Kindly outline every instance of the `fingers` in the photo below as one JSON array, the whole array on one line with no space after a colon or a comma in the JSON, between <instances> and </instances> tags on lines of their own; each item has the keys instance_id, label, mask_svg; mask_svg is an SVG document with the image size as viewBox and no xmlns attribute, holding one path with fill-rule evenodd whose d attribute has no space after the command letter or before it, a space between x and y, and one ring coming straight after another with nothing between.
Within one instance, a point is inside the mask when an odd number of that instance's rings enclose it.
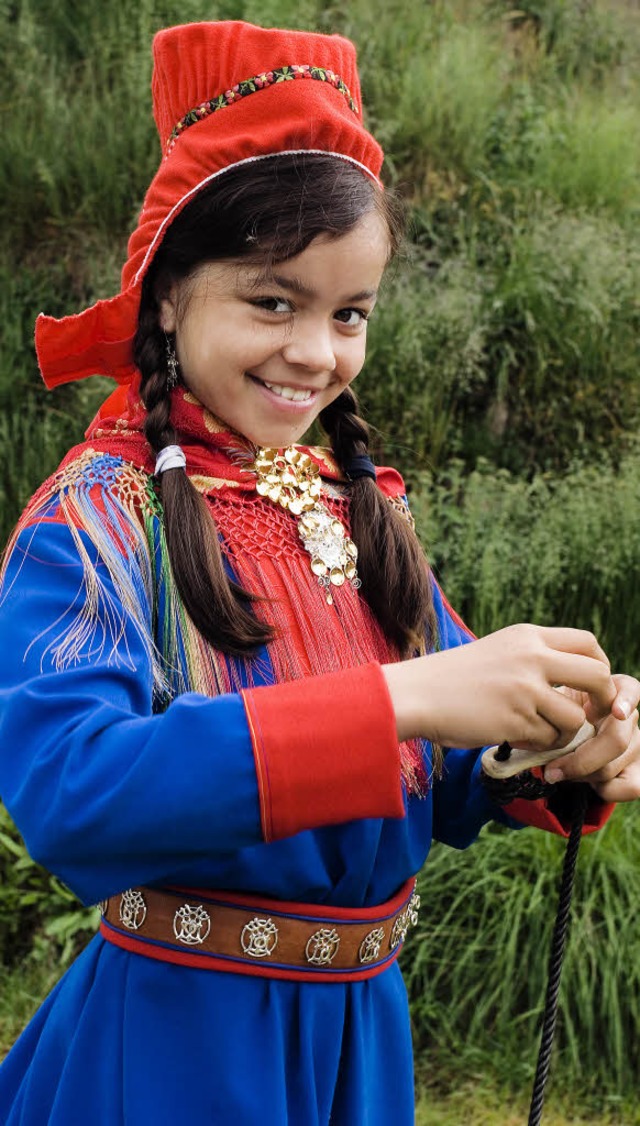
<instances>
[{"instance_id":1,"label":"fingers","mask_svg":"<svg viewBox=\"0 0 640 1126\"><path fill-rule=\"evenodd\" d=\"M637 800L640 796L640 762L637 758L632 763L623 769L620 774L611 781L602 783L591 782L592 787L604 801L616 803Z\"/></svg>"},{"instance_id":2,"label":"fingers","mask_svg":"<svg viewBox=\"0 0 640 1126\"><path fill-rule=\"evenodd\" d=\"M588 696L593 710L600 717L609 713L618 693L607 663L589 656L567 653L563 651L554 651L549 656L547 664L547 674L555 683L585 692Z\"/></svg>"},{"instance_id":3,"label":"fingers","mask_svg":"<svg viewBox=\"0 0 640 1126\"><path fill-rule=\"evenodd\" d=\"M599 644L595 636L589 631L565 627L539 627L543 639L550 649L569 654L577 654L597 660L610 668L608 657Z\"/></svg>"},{"instance_id":4,"label":"fingers","mask_svg":"<svg viewBox=\"0 0 640 1126\"><path fill-rule=\"evenodd\" d=\"M618 720L611 716L603 721L595 737L582 744L576 751L549 763L545 770L545 780L552 782L563 780L588 781L593 784L608 784L640 759L640 734L638 730L638 712L634 711L628 720Z\"/></svg>"},{"instance_id":5,"label":"fingers","mask_svg":"<svg viewBox=\"0 0 640 1126\"><path fill-rule=\"evenodd\" d=\"M617 690L617 695L611 707L611 714L620 719L625 719L640 706L640 681L632 677L620 674L614 676L613 680Z\"/></svg>"},{"instance_id":6,"label":"fingers","mask_svg":"<svg viewBox=\"0 0 640 1126\"><path fill-rule=\"evenodd\" d=\"M553 728L554 736L548 744L549 749L555 747L559 749L567 745L581 728L585 720L585 712L580 703L555 689L549 689L544 698L538 705L538 711L541 717Z\"/></svg>"}]
</instances>

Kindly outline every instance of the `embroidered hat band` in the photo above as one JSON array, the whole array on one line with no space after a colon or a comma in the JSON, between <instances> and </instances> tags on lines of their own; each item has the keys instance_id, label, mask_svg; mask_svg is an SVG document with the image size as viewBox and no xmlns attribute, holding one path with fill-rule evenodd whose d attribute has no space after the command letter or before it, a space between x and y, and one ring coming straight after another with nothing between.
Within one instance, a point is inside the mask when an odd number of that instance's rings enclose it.
<instances>
[{"instance_id":1,"label":"embroidered hat band","mask_svg":"<svg viewBox=\"0 0 640 1126\"><path fill-rule=\"evenodd\" d=\"M154 959L199 968L302 981L357 981L376 975L396 960L410 927L417 925L420 901L411 878L392 899L376 908L351 909L305 905L211 890L134 888L100 903L102 915L100 930L105 939L122 948Z\"/></svg>"},{"instance_id":2,"label":"embroidered hat band","mask_svg":"<svg viewBox=\"0 0 640 1126\"><path fill-rule=\"evenodd\" d=\"M167 155L172 149L183 130L189 126L251 94L280 82L302 79L311 79L326 82L335 87L346 98L350 108L354 113L358 114L358 108L348 88L341 78L332 71L325 68L306 65L285 66L241 81L231 89L192 109L176 124L166 144Z\"/></svg>"}]
</instances>

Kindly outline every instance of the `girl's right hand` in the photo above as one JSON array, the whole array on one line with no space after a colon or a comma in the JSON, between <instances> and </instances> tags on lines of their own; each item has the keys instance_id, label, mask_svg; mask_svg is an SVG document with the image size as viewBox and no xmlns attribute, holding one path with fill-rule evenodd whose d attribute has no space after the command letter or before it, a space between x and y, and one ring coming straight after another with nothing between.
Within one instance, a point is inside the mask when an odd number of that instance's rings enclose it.
<instances>
[{"instance_id":1,"label":"girl's right hand","mask_svg":"<svg viewBox=\"0 0 640 1126\"><path fill-rule=\"evenodd\" d=\"M533 751L565 746L585 720L584 706L554 689L560 684L586 693L591 704L603 714L608 713L617 694L607 657L594 636L587 631L522 624L511 626L466 645L383 667L396 717L399 741L418 736L443 746L476 747L506 742Z\"/></svg>"}]
</instances>

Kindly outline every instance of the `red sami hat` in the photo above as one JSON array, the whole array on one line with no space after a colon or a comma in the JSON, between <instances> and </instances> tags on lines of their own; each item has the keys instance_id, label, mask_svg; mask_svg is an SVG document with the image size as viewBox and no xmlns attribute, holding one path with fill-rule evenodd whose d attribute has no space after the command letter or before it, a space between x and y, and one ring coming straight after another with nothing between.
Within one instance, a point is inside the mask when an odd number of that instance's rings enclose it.
<instances>
[{"instance_id":1,"label":"red sami hat","mask_svg":"<svg viewBox=\"0 0 640 1126\"><path fill-rule=\"evenodd\" d=\"M271 155L303 151L329 153L351 161L378 182L383 156L380 146L363 126L361 97L354 45L344 37L262 28L239 21L187 24L158 32L153 41L154 69L152 87L154 113L164 157L147 193L137 227L129 240L127 261L123 269L120 294L110 300L102 300L80 314L57 319L41 314L36 320L36 349L43 378L48 388L95 374L108 375L125 384L134 374L132 346L137 324L142 281L169 224L197 191L231 167Z\"/></svg>"}]
</instances>

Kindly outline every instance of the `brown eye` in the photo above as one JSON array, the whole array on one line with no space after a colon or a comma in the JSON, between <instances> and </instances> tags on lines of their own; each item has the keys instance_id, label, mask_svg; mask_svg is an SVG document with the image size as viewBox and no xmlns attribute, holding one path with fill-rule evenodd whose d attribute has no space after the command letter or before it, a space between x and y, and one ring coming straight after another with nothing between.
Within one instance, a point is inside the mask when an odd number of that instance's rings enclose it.
<instances>
[{"instance_id":1,"label":"brown eye","mask_svg":"<svg viewBox=\"0 0 640 1126\"><path fill-rule=\"evenodd\" d=\"M335 315L335 318L348 327L357 327L361 324L365 323L368 319L369 314L364 310L353 308L346 308L338 311Z\"/></svg>"},{"instance_id":2,"label":"brown eye","mask_svg":"<svg viewBox=\"0 0 640 1126\"><path fill-rule=\"evenodd\" d=\"M251 304L266 311L278 314L291 312L291 305L284 297L266 297L252 300Z\"/></svg>"}]
</instances>

